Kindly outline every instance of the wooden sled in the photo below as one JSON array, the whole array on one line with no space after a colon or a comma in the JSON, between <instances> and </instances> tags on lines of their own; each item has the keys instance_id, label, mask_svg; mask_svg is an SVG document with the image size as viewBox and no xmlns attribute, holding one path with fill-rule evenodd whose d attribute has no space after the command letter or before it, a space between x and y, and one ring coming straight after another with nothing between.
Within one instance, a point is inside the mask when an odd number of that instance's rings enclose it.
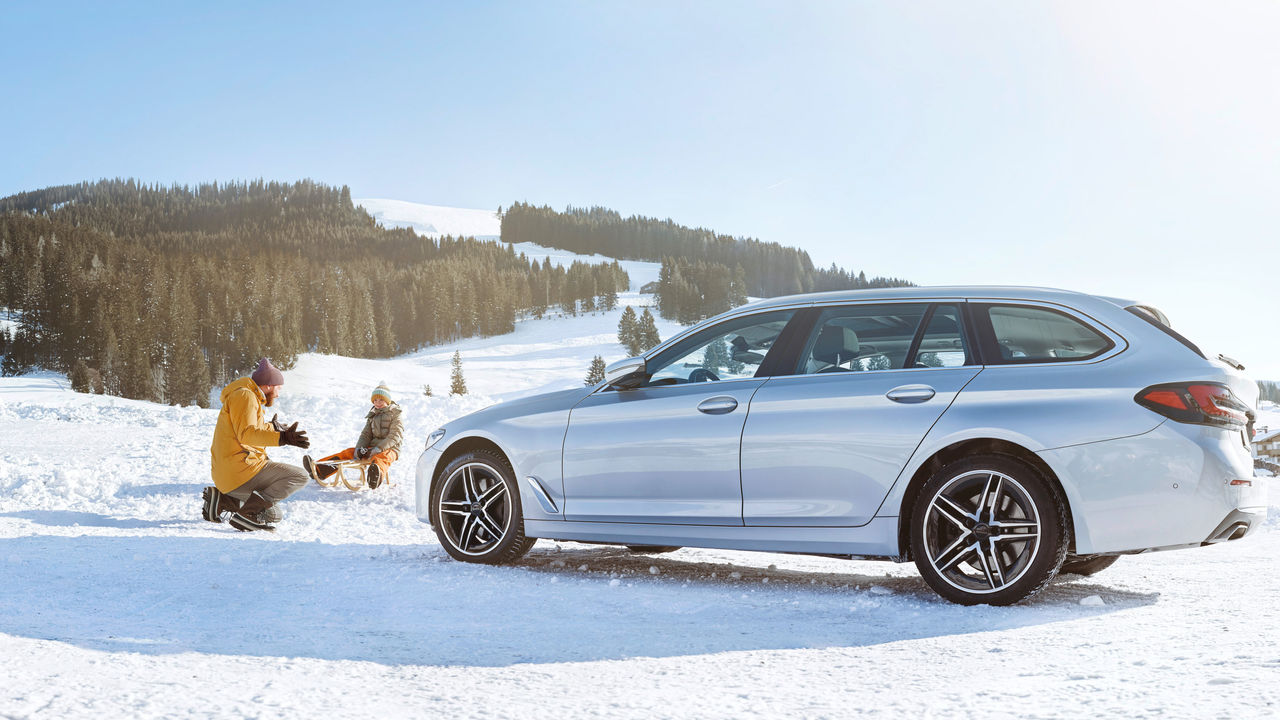
<instances>
[{"instance_id":1,"label":"wooden sled","mask_svg":"<svg viewBox=\"0 0 1280 720\"><path fill-rule=\"evenodd\" d=\"M324 463L337 467L337 472L324 479L316 478L316 482L322 487L331 488L341 484L351 491L357 491L368 489L367 478L367 468L372 464L371 460L352 459L339 461L328 461ZM394 486L389 477L384 477L379 487L389 487Z\"/></svg>"}]
</instances>

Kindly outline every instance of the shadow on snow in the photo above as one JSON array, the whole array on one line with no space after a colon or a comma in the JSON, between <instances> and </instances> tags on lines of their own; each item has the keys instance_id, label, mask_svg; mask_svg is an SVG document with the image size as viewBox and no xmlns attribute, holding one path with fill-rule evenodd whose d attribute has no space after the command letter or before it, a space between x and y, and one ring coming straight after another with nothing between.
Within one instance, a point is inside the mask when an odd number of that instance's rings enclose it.
<instances>
[{"instance_id":1,"label":"shadow on snow","mask_svg":"<svg viewBox=\"0 0 1280 720\"><path fill-rule=\"evenodd\" d=\"M930 637L1013 629L1079 619L1156 602L1157 595L1118 591L1086 581L1057 583L1029 602L1012 608L959 607L938 599L917 576L893 577L867 572L868 563L851 563L851 574L759 568L681 559L680 555L637 556L615 547L554 546L544 541L514 568L454 563L438 546L338 545L216 531L212 537L27 536L0 540L0 633L65 642L88 649L156 654L185 652L366 661L387 664L483 666L677 656L736 651L864 646ZM7 514L39 521L71 520L85 526L136 527L86 513L58 513L62 518L33 517L34 512ZM1079 599L1100 595L1105 606L1081 606Z\"/></svg>"}]
</instances>

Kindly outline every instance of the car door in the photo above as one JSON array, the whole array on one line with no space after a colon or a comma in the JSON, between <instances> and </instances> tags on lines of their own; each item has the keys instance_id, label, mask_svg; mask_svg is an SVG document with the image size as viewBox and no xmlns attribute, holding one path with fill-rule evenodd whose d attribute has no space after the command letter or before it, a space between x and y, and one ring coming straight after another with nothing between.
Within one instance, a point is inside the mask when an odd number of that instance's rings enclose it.
<instances>
[{"instance_id":1,"label":"car door","mask_svg":"<svg viewBox=\"0 0 1280 720\"><path fill-rule=\"evenodd\" d=\"M563 451L566 520L643 523L742 525L742 499L739 463L740 438L751 399L767 378L755 377L796 311L777 310L729 319L693 334L648 360L649 379L641 387L627 390L602 389L587 397L571 410Z\"/></svg>"},{"instance_id":2,"label":"car door","mask_svg":"<svg viewBox=\"0 0 1280 720\"><path fill-rule=\"evenodd\" d=\"M744 525L825 526L856 526L869 522L922 439L960 391L981 370L969 353L960 302L915 303L843 305L824 309L798 359L794 374L774 377L755 394L743 432L741 457Z\"/></svg>"}]
</instances>

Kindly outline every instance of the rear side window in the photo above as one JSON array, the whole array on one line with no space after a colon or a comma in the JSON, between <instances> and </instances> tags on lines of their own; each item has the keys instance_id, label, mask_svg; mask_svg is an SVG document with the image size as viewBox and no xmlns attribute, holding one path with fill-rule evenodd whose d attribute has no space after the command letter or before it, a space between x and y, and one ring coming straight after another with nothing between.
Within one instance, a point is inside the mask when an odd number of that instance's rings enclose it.
<instances>
[{"instance_id":1,"label":"rear side window","mask_svg":"<svg viewBox=\"0 0 1280 720\"><path fill-rule=\"evenodd\" d=\"M980 308L979 315L988 321L991 335L984 353L988 364L1011 364L1080 361L1097 357L1114 347L1114 343L1100 332L1066 313L1042 307L1011 305L987 305Z\"/></svg>"}]
</instances>

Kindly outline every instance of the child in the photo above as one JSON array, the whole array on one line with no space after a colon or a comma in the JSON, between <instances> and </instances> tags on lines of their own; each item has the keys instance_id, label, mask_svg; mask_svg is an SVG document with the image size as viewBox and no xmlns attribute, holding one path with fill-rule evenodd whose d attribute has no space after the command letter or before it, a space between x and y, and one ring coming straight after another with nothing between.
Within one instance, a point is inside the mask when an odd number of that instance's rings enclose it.
<instances>
[{"instance_id":1,"label":"child","mask_svg":"<svg viewBox=\"0 0 1280 720\"><path fill-rule=\"evenodd\" d=\"M337 460L372 459L366 473L368 488L377 488L387 476L389 467L398 457L403 431L400 406L392 400L389 389L384 380L372 391L371 398L373 406L366 418L366 423L355 446L316 461L308 455L303 457L303 465L312 478L319 480L328 477L337 471L337 467L327 462Z\"/></svg>"}]
</instances>

